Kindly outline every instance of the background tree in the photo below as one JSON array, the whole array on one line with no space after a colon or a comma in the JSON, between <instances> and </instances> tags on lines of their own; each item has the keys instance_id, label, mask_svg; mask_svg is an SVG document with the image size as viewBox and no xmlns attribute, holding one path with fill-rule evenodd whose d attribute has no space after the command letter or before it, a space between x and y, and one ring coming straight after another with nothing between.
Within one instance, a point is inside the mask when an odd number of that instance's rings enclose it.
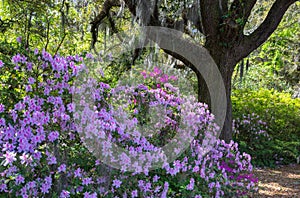
<instances>
[{"instance_id":1,"label":"background tree","mask_svg":"<svg viewBox=\"0 0 300 198\"><path fill-rule=\"evenodd\" d=\"M66 0L56 1L52 0L34 1L3 0L0 4L0 51L1 55L11 55L20 50L15 49L21 44L16 42L16 38L20 37L22 42L21 43L23 48L27 48L33 50L34 48L43 49L54 54L59 53L62 55L79 53L83 53L89 50L91 40L91 36L88 32L89 25L88 21L98 14L97 8L92 0L88 1L72 1Z\"/></svg>"},{"instance_id":2,"label":"background tree","mask_svg":"<svg viewBox=\"0 0 300 198\"><path fill-rule=\"evenodd\" d=\"M126 7L130 12L132 16L139 25L146 26L157 26L171 28L183 31L190 34L192 32L197 31L205 36L204 47L208 50L218 66L222 76L226 88L227 98L227 113L225 123L222 131L221 138L229 141L232 137L232 117L231 92L231 81L235 66L240 61L265 42L276 29L289 7L298 0L278 0L274 1L265 18L259 26L252 31L245 31L245 27L250 17L254 6L261 1L255 0L235 0L231 1L227 0L221 0L217 1L205 0L166 1L154 0L149 1L143 0L124 0ZM111 11L116 7L122 7L122 1L116 0L106 0L102 7L102 11L95 18L92 22L93 45L97 40L97 35L98 27L105 18L118 19L111 16ZM199 100L210 104L210 97L206 84L200 74L197 73ZM169 51L165 50L165 52L180 60L187 66L196 71L195 67L187 60L180 56Z\"/></svg>"}]
</instances>

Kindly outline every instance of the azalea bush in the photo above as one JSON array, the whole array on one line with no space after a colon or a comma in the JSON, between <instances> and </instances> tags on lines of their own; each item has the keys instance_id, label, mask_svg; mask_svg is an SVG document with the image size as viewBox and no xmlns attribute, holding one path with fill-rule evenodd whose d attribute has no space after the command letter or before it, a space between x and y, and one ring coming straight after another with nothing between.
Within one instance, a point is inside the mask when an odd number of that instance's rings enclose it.
<instances>
[{"instance_id":1,"label":"azalea bush","mask_svg":"<svg viewBox=\"0 0 300 198\"><path fill-rule=\"evenodd\" d=\"M243 114L247 115L253 113L260 116L260 119L268 123L268 132L271 136L276 137L280 139L288 141L292 140L299 139L300 135L300 131L298 130L300 126L300 98L293 99L291 94L287 93L279 92L275 90L271 90L263 89L257 90L242 89L240 90L234 90L232 95L233 110L233 114L235 118L242 118Z\"/></svg>"},{"instance_id":2,"label":"azalea bush","mask_svg":"<svg viewBox=\"0 0 300 198\"><path fill-rule=\"evenodd\" d=\"M278 92L274 90L270 90L262 89L258 91L244 90L234 90L232 98L233 108L233 116L235 120L234 127L234 140L240 144L241 151L249 153L253 157L252 164L259 166L269 166L273 167L277 165L295 163L300 153L300 144L299 140L300 136L299 132L300 124L300 99L292 99L291 94Z\"/></svg>"},{"instance_id":3,"label":"azalea bush","mask_svg":"<svg viewBox=\"0 0 300 198\"><path fill-rule=\"evenodd\" d=\"M261 120L259 115L253 113L246 115L242 115L242 117L237 119L233 121L233 132L234 130L233 139L239 143L241 151L249 153L252 157L252 163L257 166L262 166L266 165L271 166L277 164L274 162L279 161L274 155L275 150L272 146L274 139L267 133L268 127L267 123Z\"/></svg>"},{"instance_id":4,"label":"azalea bush","mask_svg":"<svg viewBox=\"0 0 300 198\"><path fill-rule=\"evenodd\" d=\"M257 180L252 174L251 156L240 152L237 144L232 141L228 144L215 138L220 128L214 123L214 117L208 110L207 105L196 102L194 98L182 96L172 84L178 78L164 74L157 66L151 71L144 71L140 74L146 83L136 85L111 87L107 84L86 76L84 83L75 85L81 73L88 71L87 65L95 60L90 53L85 57L77 56L53 56L45 51L33 50L28 50L25 54L17 54L9 60L0 61L1 91L0 116L0 196L9 194L14 197L133 197L224 197L245 196L257 192ZM161 156L150 154L160 152L162 146L171 143L178 134L181 139L190 138L194 139L182 153L175 149L172 153L179 152L175 161L164 161L159 168L151 169ZM117 162L121 165L120 170L109 166L97 157L105 154L112 164ZM144 137L139 127L149 123L154 126L148 130L157 132ZM124 152L117 156L109 150L112 144L129 151L131 156ZM148 116L151 108L157 109L160 116L158 120ZM86 92L91 95L91 103L87 103ZM184 143L177 141L178 149ZM140 160L134 163L133 157ZM17 80L11 82L11 76ZM159 113L159 109L165 110ZM15 95L14 99L9 97ZM128 171L133 167L133 171Z\"/></svg>"}]
</instances>

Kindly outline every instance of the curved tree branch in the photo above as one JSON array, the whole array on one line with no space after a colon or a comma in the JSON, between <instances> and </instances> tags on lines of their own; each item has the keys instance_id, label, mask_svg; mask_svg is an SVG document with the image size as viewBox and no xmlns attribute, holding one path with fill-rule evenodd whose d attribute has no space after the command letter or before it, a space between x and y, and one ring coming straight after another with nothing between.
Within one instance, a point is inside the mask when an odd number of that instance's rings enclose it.
<instances>
[{"instance_id":1,"label":"curved tree branch","mask_svg":"<svg viewBox=\"0 0 300 198\"><path fill-rule=\"evenodd\" d=\"M57 55L58 52L64 41L66 37L67 33L64 33L64 34L58 46L57 47L56 52L55 50L54 56Z\"/></svg>"},{"instance_id":2,"label":"curved tree branch","mask_svg":"<svg viewBox=\"0 0 300 198\"><path fill-rule=\"evenodd\" d=\"M104 18L108 17L110 9L115 6L120 6L120 1L118 0L106 0L103 5L102 10L95 18L90 24L91 24L92 41L91 48L94 48L95 44L97 41L98 32L98 28Z\"/></svg>"},{"instance_id":3,"label":"curved tree branch","mask_svg":"<svg viewBox=\"0 0 300 198\"><path fill-rule=\"evenodd\" d=\"M200 94L199 93L205 92L209 93L209 91L206 82L203 77L199 71L189 60L182 56L181 55L169 50L165 49L163 49L164 52L170 55L176 59L181 61L185 66L189 68L196 74L198 83L198 97L198 101L199 101L203 102L207 104L211 104L211 100L210 95L208 95L204 97L202 96L204 95ZM209 106L210 108L210 105Z\"/></svg>"},{"instance_id":4,"label":"curved tree branch","mask_svg":"<svg viewBox=\"0 0 300 198\"><path fill-rule=\"evenodd\" d=\"M242 20L242 24L240 24L240 29L243 30L247 21L247 20L250 15L253 8L257 1L258 0L234 0L230 7L229 12L230 13L234 13L234 15L232 19L234 20L238 20L238 19Z\"/></svg>"},{"instance_id":5,"label":"curved tree branch","mask_svg":"<svg viewBox=\"0 0 300 198\"><path fill-rule=\"evenodd\" d=\"M244 36L241 42L235 49L236 53L234 54L238 54L237 58L237 62L238 61L247 56L254 50L266 41L270 36L276 29L281 21L285 13L290 6L298 0L276 0L276 1L272 6L266 18L263 22L252 34Z\"/></svg>"},{"instance_id":6,"label":"curved tree branch","mask_svg":"<svg viewBox=\"0 0 300 198\"><path fill-rule=\"evenodd\" d=\"M203 32L206 37L207 37L207 41L209 42L212 40L216 40L218 36L219 31L219 27L221 20L222 15L219 4L219 1L213 0L215 1L209 0L201 0L200 3L201 15L203 27Z\"/></svg>"}]
</instances>

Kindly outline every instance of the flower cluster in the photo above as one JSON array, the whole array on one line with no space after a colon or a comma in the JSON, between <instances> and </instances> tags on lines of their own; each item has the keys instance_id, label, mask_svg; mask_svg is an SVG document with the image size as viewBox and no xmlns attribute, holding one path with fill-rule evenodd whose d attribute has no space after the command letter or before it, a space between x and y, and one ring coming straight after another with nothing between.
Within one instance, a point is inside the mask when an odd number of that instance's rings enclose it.
<instances>
[{"instance_id":1,"label":"flower cluster","mask_svg":"<svg viewBox=\"0 0 300 198\"><path fill-rule=\"evenodd\" d=\"M237 135L241 133L244 135L248 134L249 138L254 138L258 139L260 136L271 139L268 133L267 132L268 127L266 122L262 121L259 116L253 113L252 114L244 115L243 115L241 119L239 118L235 119L233 123L234 130Z\"/></svg>"},{"instance_id":2,"label":"flower cluster","mask_svg":"<svg viewBox=\"0 0 300 198\"><path fill-rule=\"evenodd\" d=\"M57 55L53 56L45 51L34 50L32 55L38 61L30 62L30 57L19 54L11 58L15 72L26 77L25 83L20 86L23 92L24 97L15 103L0 104L0 157L3 161L0 165L0 193L8 193L20 197L42 197L46 196L61 197L81 196L86 197L201 197L212 196L216 197L245 195L255 190L257 181L251 174L252 168L249 155L240 153L236 143L227 144L214 138L219 129L214 123L214 117L208 110L207 105L198 103L191 97L182 96L169 82L176 81L176 77L165 75L158 67L150 72L142 72L143 77L147 79L152 78L152 84L141 84L129 87L123 86L112 88L107 84L87 77L78 87L74 82L86 69L84 58L77 56L62 57ZM176 154L176 161L168 162L161 153L162 145L171 144L177 136L177 141L170 151ZM96 156L104 156L106 160L112 164L121 164L120 170L114 169L102 163ZM114 145L124 149L122 153L110 151ZM189 143L186 150L182 154L177 148L183 148L185 142ZM160 167L152 170L153 165L160 161ZM0 61L1 70L9 65ZM151 116L151 111L159 115L155 119ZM86 57L86 61L93 58L90 54Z\"/></svg>"}]
</instances>

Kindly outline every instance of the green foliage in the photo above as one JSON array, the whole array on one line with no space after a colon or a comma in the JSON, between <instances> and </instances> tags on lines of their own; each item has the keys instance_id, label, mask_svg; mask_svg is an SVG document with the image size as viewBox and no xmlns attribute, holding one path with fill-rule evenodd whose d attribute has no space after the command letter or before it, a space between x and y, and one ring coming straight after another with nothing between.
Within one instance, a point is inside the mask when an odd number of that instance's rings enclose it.
<instances>
[{"instance_id":1,"label":"green foliage","mask_svg":"<svg viewBox=\"0 0 300 198\"><path fill-rule=\"evenodd\" d=\"M290 7L277 29L263 45L256 50L248 57L249 61L249 69L247 72L245 67L242 79L237 78L241 72L240 67L236 68L235 78L233 80L233 86L236 88L241 88L260 89L258 88L274 89L280 91L287 91L291 92L299 82L300 76L299 54L300 22L299 24L300 11L299 13L300 3L296 3ZM256 19L262 18L257 16L256 15ZM259 22L252 21L254 24Z\"/></svg>"},{"instance_id":2,"label":"green foliage","mask_svg":"<svg viewBox=\"0 0 300 198\"><path fill-rule=\"evenodd\" d=\"M262 120L268 123L268 131L270 135L275 136L283 140L292 140L296 137L300 137L300 99L292 99L290 94L286 93L282 93L272 90L260 89L259 91L245 90L236 90L233 92L232 101L234 108L233 113L235 117L239 115L242 111L243 114L250 114L254 113L260 116Z\"/></svg>"},{"instance_id":3,"label":"green foliage","mask_svg":"<svg viewBox=\"0 0 300 198\"><path fill-rule=\"evenodd\" d=\"M0 42L15 45L17 37L21 37L25 48L31 48L36 47L40 49L44 48L53 54L58 53L63 55L75 53L80 53L84 51L88 51L91 38L91 36L88 32L90 18L95 8L95 3L92 1L85 5L81 2L59 1L7 1L5 0L1 2L0 11L1 18L0 29ZM0 52L6 54L4 46L0 45ZM12 56L14 53L10 53Z\"/></svg>"},{"instance_id":4,"label":"green foliage","mask_svg":"<svg viewBox=\"0 0 300 198\"><path fill-rule=\"evenodd\" d=\"M290 94L286 93L282 93L272 90L261 89L258 91L246 90L235 90L232 97L233 109L233 116L237 123L235 127L238 132L234 134L234 139L240 143L240 147L242 151L250 153L253 157L253 164L261 166L273 166L279 163L286 163L295 162L296 157L300 154L300 99L292 99ZM259 118L255 116L259 114ZM263 125L265 121L267 125ZM263 134L268 134L267 136Z\"/></svg>"},{"instance_id":5,"label":"green foliage","mask_svg":"<svg viewBox=\"0 0 300 198\"><path fill-rule=\"evenodd\" d=\"M13 108L13 105L18 101L24 96L24 85L26 82L28 78L28 76L23 72L15 70L15 65L12 63L11 58L9 55L3 54L0 53L0 60L2 60L5 66L4 68L1 68L0 73L0 103L4 104L9 108ZM15 45L11 45L7 43L3 42L2 43L0 42L1 47L4 49L9 49L8 54L11 53L9 52L16 53L13 51L18 51L22 54L29 56L33 54L34 53L24 49L20 43L16 43Z\"/></svg>"}]
</instances>

